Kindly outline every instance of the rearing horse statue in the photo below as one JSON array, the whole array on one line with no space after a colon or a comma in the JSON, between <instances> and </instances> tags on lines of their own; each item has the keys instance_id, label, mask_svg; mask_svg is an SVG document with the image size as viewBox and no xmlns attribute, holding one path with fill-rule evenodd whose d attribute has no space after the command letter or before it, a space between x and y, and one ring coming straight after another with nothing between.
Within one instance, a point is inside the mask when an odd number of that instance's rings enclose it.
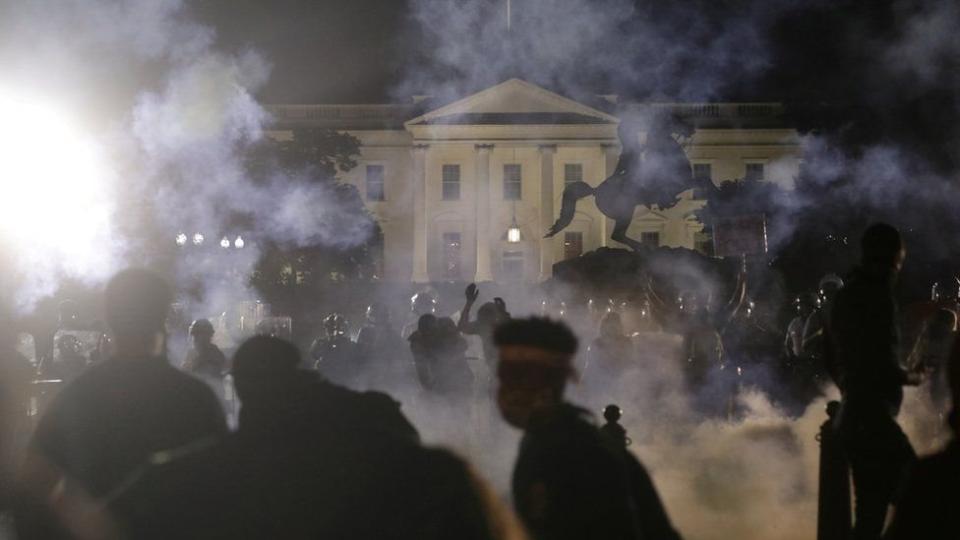
<instances>
[{"instance_id":1,"label":"rearing horse statue","mask_svg":"<svg viewBox=\"0 0 960 540\"><path fill-rule=\"evenodd\" d=\"M610 238L636 251L643 247L641 243L627 236L626 232L633 219L635 208L640 205L649 207L655 205L662 209L670 208L678 202L680 193L689 189L700 187L714 187L708 179L697 179L693 176L690 164L682 147L672 135L672 123L663 120L653 122L648 131L645 145L640 145L637 129L622 122L618 134L623 149L613 174L604 180L595 188L582 181L571 183L563 190L560 216L544 237L550 238L560 232L572 222L578 200L593 194L599 211L616 222Z\"/></svg>"}]
</instances>

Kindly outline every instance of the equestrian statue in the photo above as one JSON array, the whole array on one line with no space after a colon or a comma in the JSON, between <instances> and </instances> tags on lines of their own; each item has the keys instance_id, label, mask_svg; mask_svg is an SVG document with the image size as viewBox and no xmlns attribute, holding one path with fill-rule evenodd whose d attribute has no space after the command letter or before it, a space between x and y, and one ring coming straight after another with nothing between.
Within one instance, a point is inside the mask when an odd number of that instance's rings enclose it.
<instances>
[{"instance_id":1,"label":"equestrian statue","mask_svg":"<svg viewBox=\"0 0 960 540\"><path fill-rule=\"evenodd\" d=\"M678 129L683 137L691 134L689 127L667 118L654 118L648 127L646 142L641 145L639 141L639 131L634 123L622 122L617 132L622 148L614 173L594 188L582 180L568 184L563 192L560 216L546 234L547 238L557 235L572 222L578 200L593 194L598 209L615 223L610 238L637 251L641 249L642 244L626 235L637 206L657 206L662 210L676 205L682 192L696 188L716 189L710 179L694 178L690 163L680 143L674 138L673 131Z\"/></svg>"}]
</instances>

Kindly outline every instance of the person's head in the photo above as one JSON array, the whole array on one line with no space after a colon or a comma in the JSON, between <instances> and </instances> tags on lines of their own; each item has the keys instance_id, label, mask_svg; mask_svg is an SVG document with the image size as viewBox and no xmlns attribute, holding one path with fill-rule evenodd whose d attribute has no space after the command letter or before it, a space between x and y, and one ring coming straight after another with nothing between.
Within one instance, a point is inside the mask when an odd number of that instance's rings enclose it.
<instances>
[{"instance_id":1,"label":"person's head","mask_svg":"<svg viewBox=\"0 0 960 540\"><path fill-rule=\"evenodd\" d=\"M600 323L600 336L606 338L623 337L623 328L621 316L617 312L611 311L603 316Z\"/></svg>"},{"instance_id":2,"label":"person's head","mask_svg":"<svg viewBox=\"0 0 960 540\"><path fill-rule=\"evenodd\" d=\"M861 260L865 266L892 270L899 273L906 255L905 245L899 231L894 227L885 223L875 223L867 228L861 239Z\"/></svg>"},{"instance_id":3,"label":"person's head","mask_svg":"<svg viewBox=\"0 0 960 540\"><path fill-rule=\"evenodd\" d=\"M282 339L270 336L254 336L244 342L235 353L231 372L238 397L244 402L281 397L288 384L297 377L297 370L301 360L300 353L294 345Z\"/></svg>"},{"instance_id":4,"label":"person's head","mask_svg":"<svg viewBox=\"0 0 960 540\"><path fill-rule=\"evenodd\" d=\"M426 291L422 291L415 294L411 297L411 311L413 314L418 316L426 314L431 314L436 312L436 307L437 301L434 295Z\"/></svg>"},{"instance_id":5,"label":"person's head","mask_svg":"<svg viewBox=\"0 0 960 540\"><path fill-rule=\"evenodd\" d=\"M189 333L195 345L203 345L211 343L215 331L211 322L207 319L197 319L192 322L189 329Z\"/></svg>"},{"instance_id":6,"label":"person's head","mask_svg":"<svg viewBox=\"0 0 960 540\"><path fill-rule=\"evenodd\" d=\"M119 356L155 356L162 353L166 317L172 298L170 290L164 280L156 273L143 269L129 269L120 272L111 279L105 290L105 308L106 322L113 334L116 351Z\"/></svg>"},{"instance_id":7,"label":"person's head","mask_svg":"<svg viewBox=\"0 0 960 540\"><path fill-rule=\"evenodd\" d=\"M429 314L424 314L419 317L417 327L417 331L422 334L428 334L434 332L438 325L438 320L436 316L428 313Z\"/></svg>"},{"instance_id":8,"label":"person's head","mask_svg":"<svg viewBox=\"0 0 960 540\"><path fill-rule=\"evenodd\" d=\"M323 322L323 326L326 337L332 339L346 335L348 328L348 323L345 317L338 313L333 313L324 318Z\"/></svg>"},{"instance_id":9,"label":"person's head","mask_svg":"<svg viewBox=\"0 0 960 540\"><path fill-rule=\"evenodd\" d=\"M494 333L494 341L499 350L497 373L499 383L497 396L498 406L504 419L512 426L522 429L526 428L531 418L537 411L555 406L561 402L567 380L574 376L573 359L578 347L578 340L565 324L544 318L532 317L525 319L514 319L499 326Z\"/></svg>"}]
</instances>

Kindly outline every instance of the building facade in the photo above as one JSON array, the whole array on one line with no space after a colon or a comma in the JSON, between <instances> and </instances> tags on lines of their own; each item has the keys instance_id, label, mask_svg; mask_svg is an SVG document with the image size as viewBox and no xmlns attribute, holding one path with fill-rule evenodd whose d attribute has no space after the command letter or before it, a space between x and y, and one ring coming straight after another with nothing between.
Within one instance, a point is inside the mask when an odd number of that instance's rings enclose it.
<instances>
[{"instance_id":1,"label":"building facade","mask_svg":"<svg viewBox=\"0 0 960 540\"><path fill-rule=\"evenodd\" d=\"M603 246L620 246L609 238L613 224L598 211L591 197L579 201L573 224L549 240L542 237L558 216L562 192L566 183L583 180L594 187L612 173L620 153L617 129L621 118L642 115L663 107L695 127L692 137L682 142L696 174L718 182L751 177L791 184L800 167L800 140L797 131L782 124L782 108L776 104L664 104L620 103L608 96L592 107L518 79L513 79L433 110L425 100L405 105L274 105L269 108L277 120L271 137L290 137L295 128L314 127L348 131L362 142L358 166L341 174L343 180L356 186L383 230L383 279L390 281L539 281L550 277L554 263ZM677 206L667 209L638 207L628 235L647 244L697 249L709 242L692 213L704 204L692 191L683 193Z\"/></svg>"}]
</instances>

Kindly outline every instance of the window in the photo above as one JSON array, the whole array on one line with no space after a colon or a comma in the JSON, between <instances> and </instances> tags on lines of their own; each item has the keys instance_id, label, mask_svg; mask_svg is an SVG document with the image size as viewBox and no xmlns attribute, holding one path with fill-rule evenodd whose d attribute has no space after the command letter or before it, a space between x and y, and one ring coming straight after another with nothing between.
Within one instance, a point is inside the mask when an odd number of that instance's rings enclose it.
<instances>
[{"instance_id":1,"label":"window","mask_svg":"<svg viewBox=\"0 0 960 540\"><path fill-rule=\"evenodd\" d=\"M503 253L501 261L501 269L502 277L507 280L522 280L524 272L524 257L523 252L517 251L507 251Z\"/></svg>"},{"instance_id":2,"label":"window","mask_svg":"<svg viewBox=\"0 0 960 540\"><path fill-rule=\"evenodd\" d=\"M759 181L764 179L764 163L746 163L746 169L745 180L755 180Z\"/></svg>"},{"instance_id":3,"label":"window","mask_svg":"<svg viewBox=\"0 0 960 540\"><path fill-rule=\"evenodd\" d=\"M641 232L640 238L641 244L648 247L655 248L660 246L660 232Z\"/></svg>"},{"instance_id":4,"label":"window","mask_svg":"<svg viewBox=\"0 0 960 540\"><path fill-rule=\"evenodd\" d=\"M569 163L564 165L564 186L577 182L583 181L583 169L582 164L576 163Z\"/></svg>"},{"instance_id":5,"label":"window","mask_svg":"<svg viewBox=\"0 0 960 540\"><path fill-rule=\"evenodd\" d=\"M446 164L442 166L442 199L446 201L460 200L460 165L454 164Z\"/></svg>"},{"instance_id":6,"label":"window","mask_svg":"<svg viewBox=\"0 0 960 540\"><path fill-rule=\"evenodd\" d=\"M701 180L708 180L712 179L712 168L711 164L707 163L697 163L693 165L693 178Z\"/></svg>"},{"instance_id":7,"label":"window","mask_svg":"<svg viewBox=\"0 0 960 540\"><path fill-rule=\"evenodd\" d=\"M505 164L503 168L504 194L504 200L522 200L522 170L520 164Z\"/></svg>"},{"instance_id":8,"label":"window","mask_svg":"<svg viewBox=\"0 0 960 540\"><path fill-rule=\"evenodd\" d=\"M564 236L564 260L579 257L583 252L583 236L581 232L567 232Z\"/></svg>"},{"instance_id":9,"label":"window","mask_svg":"<svg viewBox=\"0 0 960 540\"><path fill-rule=\"evenodd\" d=\"M443 245L443 254L444 268L443 273L445 279L458 280L462 278L461 267L461 237L460 233L444 233L442 237Z\"/></svg>"},{"instance_id":10,"label":"window","mask_svg":"<svg viewBox=\"0 0 960 540\"><path fill-rule=\"evenodd\" d=\"M384 166L380 165L366 165L366 188L367 200L376 201L385 201L384 171Z\"/></svg>"}]
</instances>

